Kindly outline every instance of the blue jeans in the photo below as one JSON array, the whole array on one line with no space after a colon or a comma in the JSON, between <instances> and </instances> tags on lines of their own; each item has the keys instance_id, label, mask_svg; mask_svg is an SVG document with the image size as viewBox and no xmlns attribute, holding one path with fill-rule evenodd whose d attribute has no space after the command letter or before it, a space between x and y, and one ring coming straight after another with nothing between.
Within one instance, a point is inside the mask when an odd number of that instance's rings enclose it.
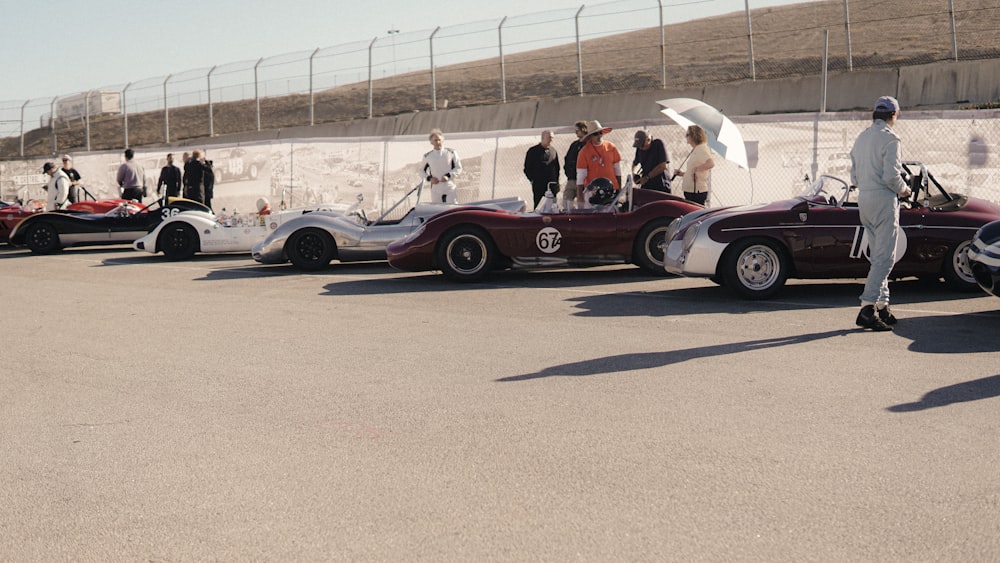
<instances>
[{"instance_id":1,"label":"blue jeans","mask_svg":"<svg viewBox=\"0 0 1000 563\"><path fill-rule=\"evenodd\" d=\"M868 241L871 266L866 281L864 290L860 297L861 301L887 305L889 301L888 277L896 260L895 254L899 221L899 200L895 193L887 189L876 189L874 190L859 190L858 199L860 219Z\"/></svg>"}]
</instances>

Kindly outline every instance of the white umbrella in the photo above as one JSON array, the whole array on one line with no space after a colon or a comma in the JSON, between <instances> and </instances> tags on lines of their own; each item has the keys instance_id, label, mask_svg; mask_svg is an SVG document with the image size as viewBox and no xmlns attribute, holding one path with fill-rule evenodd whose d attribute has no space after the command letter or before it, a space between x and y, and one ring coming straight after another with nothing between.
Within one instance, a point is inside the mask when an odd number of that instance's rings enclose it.
<instances>
[{"instance_id":1,"label":"white umbrella","mask_svg":"<svg viewBox=\"0 0 1000 563\"><path fill-rule=\"evenodd\" d=\"M745 144L741 134L734 124L717 109L699 100L687 98L672 98L656 102L662 107L661 112L685 128L695 124L700 127L706 132L708 145L719 155L745 169L749 169Z\"/></svg>"}]
</instances>

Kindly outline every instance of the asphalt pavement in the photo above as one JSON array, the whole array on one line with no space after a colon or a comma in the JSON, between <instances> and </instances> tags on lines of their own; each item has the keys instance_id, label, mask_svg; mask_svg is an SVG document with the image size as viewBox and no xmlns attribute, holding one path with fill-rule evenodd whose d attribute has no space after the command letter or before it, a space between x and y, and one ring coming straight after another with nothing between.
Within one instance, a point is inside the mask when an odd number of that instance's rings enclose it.
<instances>
[{"instance_id":1,"label":"asphalt pavement","mask_svg":"<svg viewBox=\"0 0 1000 563\"><path fill-rule=\"evenodd\" d=\"M0 288L4 340L0 396L0 561L222 560L609 561L996 561L1000 553L1000 299L982 294L953 294L942 285L906 280L891 284L898 327L891 333L864 333L853 325L863 280L793 281L773 301L746 302L706 280L652 277L631 266L499 273L483 284L455 285L436 273L400 273L381 263L334 265L320 273L302 274L290 266L262 266L241 255L205 256L177 264L123 247L71 249L48 257L0 246Z\"/></svg>"}]
</instances>

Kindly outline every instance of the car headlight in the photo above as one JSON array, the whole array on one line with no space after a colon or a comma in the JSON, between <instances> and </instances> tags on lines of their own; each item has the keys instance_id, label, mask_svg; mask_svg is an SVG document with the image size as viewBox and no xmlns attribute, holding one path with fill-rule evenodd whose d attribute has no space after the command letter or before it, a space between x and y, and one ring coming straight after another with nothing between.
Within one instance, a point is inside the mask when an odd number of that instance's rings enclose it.
<instances>
[{"instance_id":1,"label":"car headlight","mask_svg":"<svg viewBox=\"0 0 1000 563\"><path fill-rule=\"evenodd\" d=\"M684 236L683 243L683 247L685 251L689 251L694 244L700 230L702 223L703 222L699 221L690 226L687 230Z\"/></svg>"},{"instance_id":2,"label":"car headlight","mask_svg":"<svg viewBox=\"0 0 1000 563\"><path fill-rule=\"evenodd\" d=\"M672 241L677 234L680 228L681 219L676 219L670 223L664 239L668 245Z\"/></svg>"}]
</instances>

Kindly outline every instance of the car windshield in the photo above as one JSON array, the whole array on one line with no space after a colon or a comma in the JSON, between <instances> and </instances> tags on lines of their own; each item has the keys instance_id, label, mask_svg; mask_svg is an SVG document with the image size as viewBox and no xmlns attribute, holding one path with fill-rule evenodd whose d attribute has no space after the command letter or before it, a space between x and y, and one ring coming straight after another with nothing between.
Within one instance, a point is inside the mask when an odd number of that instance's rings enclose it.
<instances>
[{"instance_id":1,"label":"car windshield","mask_svg":"<svg viewBox=\"0 0 1000 563\"><path fill-rule=\"evenodd\" d=\"M798 198L812 203L835 205L841 204L846 201L849 191L849 187L847 183L835 177L826 175L822 175L800 193Z\"/></svg>"}]
</instances>

